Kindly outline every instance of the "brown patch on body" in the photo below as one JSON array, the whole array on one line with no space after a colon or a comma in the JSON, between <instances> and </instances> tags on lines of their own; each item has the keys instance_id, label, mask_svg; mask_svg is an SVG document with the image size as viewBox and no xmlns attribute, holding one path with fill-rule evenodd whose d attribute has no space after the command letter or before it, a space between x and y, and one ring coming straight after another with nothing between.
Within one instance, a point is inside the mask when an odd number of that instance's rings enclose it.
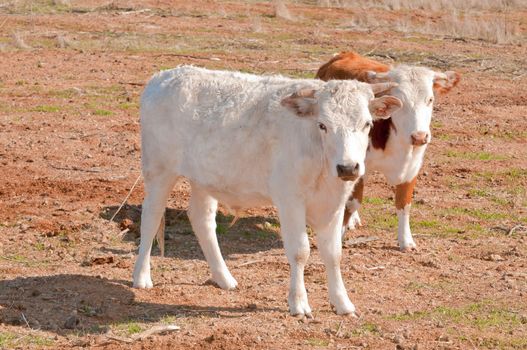
<instances>
[{"instance_id":1,"label":"brown patch on body","mask_svg":"<svg viewBox=\"0 0 527 350\"><path fill-rule=\"evenodd\" d=\"M366 58L354 52L350 51L351 52L342 52L335 56L326 63L320 67L316 74L316 78L326 81L334 79L346 80L347 79L355 79L364 82L368 82L368 71L382 72L386 72L390 70L389 66L380 62Z\"/></svg>"},{"instance_id":2,"label":"brown patch on body","mask_svg":"<svg viewBox=\"0 0 527 350\"><path fill-rule=\"evenodd\" d=\"M348 199L351 200L355 199L360 203L362 203L363 198L364 186L364 179L362 176L357 182L355 185L353 192L350 198ZM348 221L351 216L352 212L349 208L345 207L343 225L345 225Z\"/></svg>"},{"instance_id":3,"label":"brown patch on body","mask_svg":"<svg viewBox=\"0 0 527 350\"><path fill-rule=\"evenodd\" d=\"M373 121L373 126L371 130L369 135L373 148L378 149L384 150L385 148L391 132L391 129L396 130L391 117L390 118L377 120Z\"/></svg>"},{"instance_id":4,"label":"brown patch on body","mask_svg":"<svg viewBox=\"0 0 527 350\"><path fill-rule=\"evenodd\" d=\"M395 203L396 209L404 209L405 205L411 204L413 197L413 191L416 184L417 177L414 177L411 181L402 184L396 185L395 192Z\"/></svg>"}]
</instances>

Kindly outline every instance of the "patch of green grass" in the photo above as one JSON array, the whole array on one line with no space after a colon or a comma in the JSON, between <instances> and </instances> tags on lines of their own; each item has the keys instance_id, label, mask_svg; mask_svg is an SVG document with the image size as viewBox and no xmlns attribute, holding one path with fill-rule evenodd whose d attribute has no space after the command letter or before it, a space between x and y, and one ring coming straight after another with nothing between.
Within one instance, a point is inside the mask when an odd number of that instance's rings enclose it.
<instances>
[{"instance_id":1,"label":"patch of green grass","mask_svg":"<svg viewBox=\"0 0 527 350\"><path fill-rule=\"evenodd\" d=\"M423 220L417 221L417 220L413 222L413 226L416 228L421 229L428 229L437 228L441 227L442 224L438 221L433 219L431 220Z\"/></svg>"},{"instance_id":2,"label":"patch of green grass","mask_svg":"<svg viewBox=\"0 0 527 350\"><path fill-rule=\"evenodd\" d=\"M218 222L216 229L216 233L219 235L223 235L227 233L228 231L228 226L223 224L219 224Z\"/></svg>"},{"instance_id":3,"label":"patch of green grass","mask_svg":"<svg viewBox=\"0 0 527 350\"><path fill-rule=\"evenodd\" d=\"M484 198L493 202L501 206L504 206L512 204L511 203L508 199L504 198L503 197L504 194L500 192L500 196L494 194L489 191L491 190L477 188L473 188L468 190L468 195L471 197L475 197Z\"/></svg>"},{"instance_id":4,"label":"patch of green grass","mask_svg":"<svg viewBox=\"0 0 527 350\"><path fill-rule=\"evenodd\" d=\"M16 339L16 335L15 335L12 333L4 332L0 332L0 348L5 349L3 348L8 348L12 347L12 342Z\"/></svg>"},{"instance_id":5,"label":"patch of green grass","mask_svg":"<svg viewBox=\"0 0 527 350\"><path fill-rule=\"evenodd\" d=\"M469 160L491 161L494 160L505 160L510 158L504 155L499 154L495 154L488 152L463 152L452 150L448 150L445 155L450 158L457 158Z\"/></svg>"},{"instance_id":6,"label":"patch of green grass","mask_svg":"<svg viewBox=\"0 0 527 350\"><path fill-rule=\"evenodd\" d=\"M313 79L314 77L314 73L310 71L302 70L293 70L295 71L291 71L283 72L284 75L294 78L303 79Z\"/></svg>"},{"instance_id":7,"label":"patch of green grass","mask_svg":"<svg viewBox=\"0 0 527 350\"><path fill-rule=\"evenodd\" d=\"M509 215L501 212L491 212L490 209L488 210L473 208L468 208L452 207L444 210L444 213L446 216L469 217L476 219L488 221L489 220L500 220L505 219L509 217Z\"/></svg>"},{"instance_id":8,"label":"patch of green grass","mask_svg":"<svg viewBox=\"0 0 527 350\"><path fill-rule=\"evenodd\" d=\"M72 88L67 89L57 90L52 90L47 92L47 95L60 98L69 99L79 95L80 90L76 90Z\"/></svg>"},{"instance_id":9,"label":"patch of green grass","mask_svg":"<svg viewBox=\"0 0 527 350\"><path fill-rule=\"evenodd\" d=\"M69 6L65 3L63 4L50 0L34 0L30 1L17 1L10 4L5 8L7 12L11 14L30 15L54 14L67 12L71 10Z\"/></svg>"},{"instance_id":10,"label":"patch of green grass","mask_svg":"<svg viewBox=\"0 0 527 350\"><path fill-rule=\"evenodd\" d=\"M5 260L19 263L29 265L30 263L30 261L25 257L19 254L13 254L15 255L5 256L0 256L1 259Z\"/></svg>"},{"instance_id":11,"label":"patch of green grass","mask_svg":"<svg viewBox=\"0 0 527 350\"><path fill-rule=\"evenodd\" d=\"M59 111L60 111L61 108L59 106L45 105L41 105L32 109L32 111L38 112L49 113L55 113Z\"/></svg>"},{"instance_id":12,"label":"patch of green grass","mask_svg":"<svg viewBox=\"0 0 527 350\"><path fill-rule=\"evenodd\" d=\"M139 324L135 323L131 323L129 324L128 324L127 328L126 328L129 335L132 335L138 333L142 331L142 327Z\"/></svg>"},{"instance_id":13,"label":"patch of green grass","mask_svg":"<svg viewBox=\"0 0 527 350\"><path fill-rule=\"evenodd\" d=\"M129 322L118 323L113 325L114 330L118 333L125 334L128 336L139 333L143 330L142 326L138 323L133 321L127 321Z\"/></svg>"},{"instance_id":14,"label":"patch of green grass","mask_svg":"<svg viewBox=\"0 0 527 350\"><path fill-rule=\"evenodd\" d=\"M445 141L449 141L453 139L453 135L444 133L435 133L433 137L439 140Z\"/></svg>"},{"instance_id":15,"label":"patch of green grass","mask_svg":"<svg viewBox=\"0 0 527 350\"><path fill-rule=\"evenodd\" d=\"M164 324L169 325L167 324L172 324L176 323L177 319L177 317L172 315L164 315L160 320L161 323Z\"/></svg>"},{"instance_id":16,"label":"patch of green grass","mask_svg":"<svg viewBox=\"0 0 527 350\"><path fill-rule=\"evenodd\" d=\"M372 228L382 230L391 230L397 227L398 220L396 215L386 212L381 212L376 209L369 209L365 208L369 215L369 223Z\"/></svg>"},{"instance_id":17,"label":"patch of green grass","mask_svg":"<svg viewBox=\"0 0 527 350\"><path fill-rule=\"evenodd\" d=\"M119 107L122 110L138 109L139 108L139 104L135 102L126 102L119 104L118 108Z\"/></svg>"},{"instance_id":18,"label":"patch of green grass","mask_svg":"<svg viewBox=\"0 0 527 350\"><path fill-rule=\"evenodd\" d=\"M252 231L245 231L242 233L244 237L250 238L263 239L267 239L271 236L274 235L274 232L267 231L263 230L256 230Z\"/></svg>"},{"instance_id":19,"label":"patch of green grass","mask_svg":"<svg viewBox=\"0 0 527 350\"><path fill-rule=\"evenodd\" d=\"M527 179L527 169L517 168L512 168L509 170L505 171L505 175L508 179L512 180Z\"/></svg>"},{"instance_id":20,"label":"patch of green grass","mask_svg":"<svg viewBox=\"0 0 527 350\"><path fill-rule=\"evenodd\" d=\"M97 109L92 112L94 115L101 116L109 116L115 114L111 111L102 109Z\"/></svg>"},{"instance_id":21,"label":"patch of green grass","mask_svg":"<svg viewBox=\"0 0 527 350\"><path fill-rule=\"evenodd\" d=\"M50 346L54 343L53 339L37 335L19 335L14 333L8 332L0 332L0 349L23 348L27 348L27 346L35 345L38 346Z\"/></svg>"},{"instance_id":22,"label":"patch of green grass","mask_svg":"<svg viewBox=\"0 0 527 350\"><path fill-rule=\"evenodd\" d=\"M432 120L431 125L432 128L435 129L443 127L444 125L441 121L437 120Z\"/></svg>"},{"instance_id":23,"label":"patch of green grass","mask_svg":"<svg viewBox=\"0 0 527 350\"><path fill-rule=\"evenodd\" d=\"M32 335L27 337L22 341L28 344L42 346L49 346L53 345L54 342L52 338L43 337L43 336Z\"/></svg>"},{"instance_id":24,"label":"patch of green grass","mask_svg":"<svg viewBox=\"0 0 527 350\"><path fill-rule=\"evenodd\" d=\"M486 197L489 195L487 190L481 189L470 189L468 192L469 195L473 197Z\"/></svg>"},{"instance_id":25,"label":"patch of green grass","mask_svg":"<svg viewBox=\"0 0 527 350\"><path fill-rule=\"evenodd\" d=\"M412 313L395 314L387 316L388 319L399 321L412 321L420 319L428 319L441 320L445 322L467 325L482 331L493 329L499 329L503 331L510 330L520 326L522 322L521 318L518 313L505 307L493 304L491 301L484 301L473 303L463 306L457 307L439 306L431 310L422 310Z\"/></svg>"},{"instance_id":26,"label":"patch of green grass","mask_svg":"<svg viewBox=\"0 0 527 350\"><path fill-rule=\"evenodd\" d=\"M404 289L408 291L415 291L427 288L429 288L429 285L426 284L421 282L415 281L411 281L404 286Z\"/></svg>"},{"instance_id":27,"label":"patch of green grass","mask_svg":"<svg viewBox=\"0 0 527 350\"><path fill-rule=\"evenodd\" d=\"M377 197L366 197L363 199L363 203L367 204L380 205L386 204L390 204L390 202L388 199Z\"/></svg>"},{"instance_id":28,"label":"patch of green grass","mask_svg":"<svg viewBox=\"0 0 527 350\"><path fill-rule=\"evenodd\" d=\"M305 340L306 344L312 346L325 347L329 346L330 343L329 340L318 338L309 338Z\"/></svg>"},{"instance_id":29,"label":"patch of green grass","mask_svg":"<svg viewBox=\"0 0 527 350\"><path fill-rule=\"evenodd\" d=\"M523 141L527 139L527 131L514 129L493 129L488 127L478 128L479 133L484 136L494 138L494 137L502 139L509 141Z\"/></svg>"},{"instance_id":30,"label":"patch of green grass","mask_svg":"<svg viewBox=\"0 0 527 350\"><path fill-rule=\"evenodd\" d=\"M494 349L514 349L523 350L527 348L527 337L525 336L519 337L515 337L507 336L506 339L488 338L482 338L478 345L483 348Z\"/></svg>"},{"instance_id":31,"label":"patch of green grass","mask_svg":"<svg viewBox=\"0 0 527 350\"><path fill-rule=\"evenodd\" d=\"M43 251L45 249L45 245L41 242L38 242L34 244L35 249L38 251Z\"/></svg>"},{"instance_id":32,"label":"patch of green grass","mask_svg":"<svg viewBox=\"0 0 527 350\"><path fill-rule=\"evenodd\" d=\"M355 336L372 335L376 335L380 334L380 330L379 326L373 323L366 322L359 327L353 330L352 333Z\"/></svg>"}]
</instances>

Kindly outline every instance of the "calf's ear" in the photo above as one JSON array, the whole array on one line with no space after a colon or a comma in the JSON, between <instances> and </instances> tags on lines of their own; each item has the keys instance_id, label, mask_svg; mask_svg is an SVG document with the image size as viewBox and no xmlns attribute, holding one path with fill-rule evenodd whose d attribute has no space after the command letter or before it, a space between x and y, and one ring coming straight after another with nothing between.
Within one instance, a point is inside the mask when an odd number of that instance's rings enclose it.
<instances>
[{"instance_id":1,"label":"calf's ear","mask_svg":"<svg viewBox=\"0 0 527 350\"><path fill-rule=\"evenodd\" d=\"M460 74L454 71L447 71L445 72L435 72L433 83L434 90L440 93L447 93L460 82L461 76Z\"/></svg>"},{"instance_id":2,"label":"calf's ear","mask_svg":"<svg viewBox=\"0 0 527 350\"><path fill-rule=\"evenodd\" d=\"M381 96L383 97L375 98L369 102L369 109L372 115L373 119L386 119L388 118L403 105L401 101L397 98L393 96Z\"/></svg>"},{"instance_id":3,"label":"calf's ear","mask_svg":"<svg viewBox=\"0 0 527 350\"><path fill-rule=\"evenodd\" d=\"M381 95L385 94L391 89L398 86L398 84L393 82L386 82L384 83L376 83L370 84L370 85L375 96L376 97L383 96Z\"/></svg>"},{"instance_id":4,"label":"calf's ear","mask_svg":"<svg viewBox=\"0 0 527 350\"><path fill-rule=\"evenodd\" d=\"M291 111L295 114L300 117L308 117L315 116L318 112L318 105L314 95L315 95L316 90L308 88L300 90L285 98L281 100L281 105L285 107Z\"/></svg>"}]
</instances>

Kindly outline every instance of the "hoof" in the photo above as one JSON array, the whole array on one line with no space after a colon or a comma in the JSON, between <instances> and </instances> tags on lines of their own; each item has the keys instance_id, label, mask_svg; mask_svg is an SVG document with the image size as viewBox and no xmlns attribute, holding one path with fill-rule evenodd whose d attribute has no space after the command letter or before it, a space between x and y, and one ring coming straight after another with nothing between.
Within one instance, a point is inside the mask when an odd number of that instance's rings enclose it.
<instances>
[{"instance_id":1,"label":"hoof","mask_svg":"<svg viewBox=\"0 0 527 350\"><path fill-rule=\"evenodd\" d=\"M417 251L417 247L414 245L409 245L411 246L401 247L400 246L400 251L404 253L415 252Z\"/></svg>"},{"instance_id":2,"label":"hoof","mask_svg":"<svg viewBox=\"0 0 527 350\"><path fill-rule=\"evenodd\" d=\"M236 288L238 284L236 280L230 273L219 276L213 276L212 280L214 284L215 284L220 288L226 290L231 290L236 289Z\"/></svg>"},{"instance_id":3,"label":"hoof","mask_svg":"<svg viewBox=\"0 0 527 350\"><path fill-rule=\"evenodd\" d=\"M140 289L149 289L153 288L153 284L151 280L151 279L142 278L138 278L133 280L133 288Z\"/></svg>"}]
</instances>

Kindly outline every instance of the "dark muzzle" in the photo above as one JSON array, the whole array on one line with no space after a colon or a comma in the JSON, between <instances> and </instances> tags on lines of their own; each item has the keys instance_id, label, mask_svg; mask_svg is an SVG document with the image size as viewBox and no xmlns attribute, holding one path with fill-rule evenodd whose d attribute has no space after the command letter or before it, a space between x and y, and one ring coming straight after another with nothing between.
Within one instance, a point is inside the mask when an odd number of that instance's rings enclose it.
<instances>
[{"instance_id":1,"label":"dark muzzle","mask_svg":"<svg viewBox=\"0 0 527 350\"><path fill-rule=\"evenodd\" d=\"M359 176L360 169L360 165L357 163L349 165L336 165L338 177L342 180L345 181L352 181L356 180Z\"/></svg>"}]
</instances>

